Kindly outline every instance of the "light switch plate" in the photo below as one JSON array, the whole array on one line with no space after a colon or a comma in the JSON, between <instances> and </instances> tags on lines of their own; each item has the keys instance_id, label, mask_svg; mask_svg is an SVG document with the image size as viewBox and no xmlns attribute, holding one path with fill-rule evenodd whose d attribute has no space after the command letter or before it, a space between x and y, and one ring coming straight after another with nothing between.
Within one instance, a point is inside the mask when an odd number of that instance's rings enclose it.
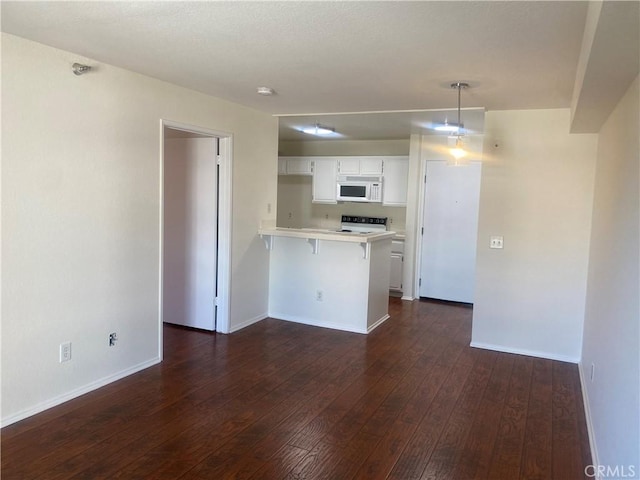
<instances>
[{"instance_id":1,"label":"light switch plate","mask_svg":"<svg viewBox=\"0 0 640 480\"><path fill-rule=\"evenodd\" d=\"M491 236L490 239L490 248L495 249L502 249L503 247L503 236Z\"/></svg>"}]
</instances>

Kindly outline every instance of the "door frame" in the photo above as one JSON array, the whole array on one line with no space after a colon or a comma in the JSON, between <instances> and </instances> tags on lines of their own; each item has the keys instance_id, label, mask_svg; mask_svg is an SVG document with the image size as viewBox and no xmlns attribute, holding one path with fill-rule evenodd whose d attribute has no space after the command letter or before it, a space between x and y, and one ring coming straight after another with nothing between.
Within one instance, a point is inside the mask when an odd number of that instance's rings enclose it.
<instances>
[{"instance_id":1,"label":"door frame","mask_svg":"<svg viewBox=\"0 0 640 480\"><path fill-rule=\"evenodd\" d=\"M163 353L163 319L164 237L164 149L165 140L164 127L203 135L219 139L218 160L219 164L218 179L218 227L217 294L216 333L230 333L230 294L231 272L232 182L233 135L228 132L210 129L165 119L160 119L159 194L160 207L159 216L159 282L158 286L159 296L158 314L159 334L159 355L162 360Z\"/></svg>"}]
</instances>

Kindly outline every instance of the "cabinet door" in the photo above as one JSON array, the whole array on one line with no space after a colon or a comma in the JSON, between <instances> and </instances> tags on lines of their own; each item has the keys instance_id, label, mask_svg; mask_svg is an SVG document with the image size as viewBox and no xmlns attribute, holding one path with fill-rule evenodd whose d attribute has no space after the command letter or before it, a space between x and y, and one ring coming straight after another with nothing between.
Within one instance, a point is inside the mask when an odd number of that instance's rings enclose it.
<instances>
[{"instance_id":1,"label":"cabinet door","mask_svg":"<svg viewBox=\"0 0 640 480\"><path fill-rule=\"evenodd\" d=\"M393 157L384 159L383 192L383 205L390 206L407 206L407 200L408 167L409 167L408 157Z\"/></svg>"},{"instance_id":2,"label":"cabinet door","mask_svg":"<svg viewBox=\"0 0 640 480\"><path fill-rule=\"evenodd\" d=\"M336 203L337 183L336 179L337 171L337 162L335 158L326 157L328 158L317 158L313 160L312 195L312 203Z\"/></svg>"},{"instance_id":3,"label":"cabinet door","mask_svg":"<svg viewBox=\"0 0 640 480\"><path fill-rule=\"evenodd\" d=\"M382 175L383 171L383 159L380 157L362 157L360 160L360 175Z\"/></svg>"},{"instance_id":4,"label":"cabinet door","mask_svg":"<svg viewBox=\"0 0 640 480\"><path fill-rule=\"evenodd\" d=\"M311 159L303 157L291 157L287 159L287 164L286 166L287 174L300 175L312 175Z\"/></svg>"},{"instance_id":5,"label":"cabinet door","mask_svg":"<svg viewBox=\"0 0 640 480\"><path fill-rule=\"evenodd\" d=\"M360 174L360 157L343 157L338 160L338 173L341 175L356 175Z\"/></svg>"},{"instance_id":6,"label":"cabinet door","mask_svg":"<svg viewBox=\"0 0 640 480\"><path fill-rule=\"evenodd\" d=\"M402 240L399 240L393 239L392 242L391 252L394 253L400 254L404 254L404 243L406 243Z\"/></svg>"},{"instance_id":7,"label":"cabinet door","mask_svg":"<svg viewBox=\"0 0 640 480\"><path fill-rule=\"evenodd\" d=\"M391 253L390 270L390 290L394 290L398 291L402 290L403 261L403 256L400 254Z\"/></svg>"}]
</instances>

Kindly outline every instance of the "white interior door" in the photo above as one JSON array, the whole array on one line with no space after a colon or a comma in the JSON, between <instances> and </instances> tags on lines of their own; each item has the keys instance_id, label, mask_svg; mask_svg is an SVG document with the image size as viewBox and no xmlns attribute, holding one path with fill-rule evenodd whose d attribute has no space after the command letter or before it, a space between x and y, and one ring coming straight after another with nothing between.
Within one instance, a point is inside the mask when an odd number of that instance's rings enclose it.
<instances>
[{"instance_id":1,"label":"white interior door","mask_svg":"<svg viewBox=\"0 0 640 480\"><path fill-rule=\"evenodd\" d=\"M217 138L169 138L165 134L164 151L164 174L163 321L211 331L215 330L215 306L217 271L217 222L218 218L217 195Z\"/></svg>"},{"instance_id":2,"label":"white interior door","mask_svg":"<svg viewBox=\"0 0 640 480\"><path fill-rule=\"evenodd\" d=\"M419 295L423 297L468 303L474 303L475 272L481 163L473 162L466 166L449 166L443 161L427 161L424 206L421 265Z\"/></svg>"}]
</instances>

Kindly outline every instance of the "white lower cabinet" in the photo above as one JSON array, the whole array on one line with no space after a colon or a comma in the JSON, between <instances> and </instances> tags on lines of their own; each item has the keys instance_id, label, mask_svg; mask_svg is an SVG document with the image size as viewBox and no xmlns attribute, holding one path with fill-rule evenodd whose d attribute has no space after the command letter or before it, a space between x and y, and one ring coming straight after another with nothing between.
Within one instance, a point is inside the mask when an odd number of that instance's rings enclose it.
<instances>
[{"instance_id":1,"label":"white lower cabinet","mask_svg":"<svg viewBox=\"0 0 640 480\"><path fill-rule=\"evenodd\" d=\"M404 247L404 241L395 239L392 242L390 265L390 283L389 289L392 291L397 291L402 292L403 265Z\"/></svg>"},{"instance_id":2,"label":"white lower cabinet","mask_svg":"<svg viewBox=\"0 0 640 480\"><path fill-rule=\"evenodd\" d=\"M397 291L401 291L402 289L403 260L403 256L401 254L391 253L390 274L390 290Z\"/></svg>"},{"instance_id":3,"label":"white lower cabinet","mask_svg":"<svg viewBox=\"0 0 640 480\"><path fill-rule=\"evenodd\" d=\"M336 204L337 190L336 175L337 177L337 160L333 157L320 158L316 157L312 162L313 173L312 182L312 203L321 203Z\"/></svg>"}]
</instances>

